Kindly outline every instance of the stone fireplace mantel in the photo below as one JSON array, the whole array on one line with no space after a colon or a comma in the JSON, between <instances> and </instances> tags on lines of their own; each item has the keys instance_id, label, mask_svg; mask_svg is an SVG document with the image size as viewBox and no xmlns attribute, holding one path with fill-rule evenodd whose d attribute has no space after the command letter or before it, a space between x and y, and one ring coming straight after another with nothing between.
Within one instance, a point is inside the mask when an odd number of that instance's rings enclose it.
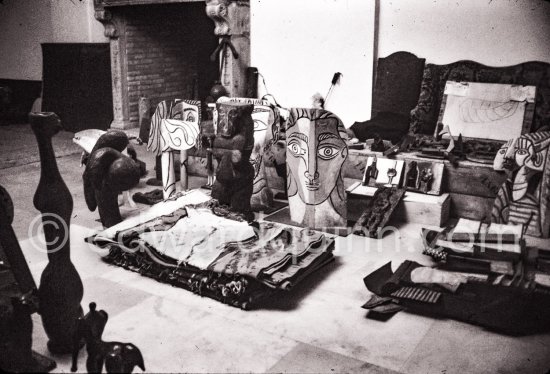
<instances>
[{"instance_id":1,"label":"stone fireplace mantel","mask_svg":"<svg viewBox=\"0 0 550 374\"><path fill-rule=\"evenodd\" d=\"M152 106L160 99L172 98L183 95L197 96L195 77L190 77L185 81L179 82L179 91L170 85L170 78L166 76L165 81L156 74L149 75L134 71L136 62L131 59L136 55L135 44L131 39L133 30L136 26L127 21L126 13L139 6L148 6L169 5L191 3L205 3L205 15L214 22L213 32L220 42L229 40L238 52L238 58L234 57L229 48L221 49L218 61L223 61L220 77L221 83L227 90L230 96L245 96L245 70L250 64L250 9L248 0L208 0L204 1L194 0L94 0L95 18L103 24L105 36L109 38L110 46L113 101L113 117L112 128L125 129L138 126L136 115L136 95L143 95L139 88L147 85L156 87L157 91L156 96L151 101ZM169 74L174 69L170 68L164 70ZM142 82L136 83L136 77L140 78ZM153 17L151 22L158 22Z\"/></svg>"}]
</instances>

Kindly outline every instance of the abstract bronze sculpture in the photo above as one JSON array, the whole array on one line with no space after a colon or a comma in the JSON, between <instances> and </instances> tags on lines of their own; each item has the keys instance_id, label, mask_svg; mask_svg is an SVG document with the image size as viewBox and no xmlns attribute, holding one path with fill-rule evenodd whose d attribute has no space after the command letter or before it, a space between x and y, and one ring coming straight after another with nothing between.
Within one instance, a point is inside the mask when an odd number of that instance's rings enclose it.
<instances>
[{"instance_id":1,"label":"abstract bronze sculpture","mask_svg":"<svg viewBox=\"0 0 550 374\"><path fill-rule=\"evenodd\" d=\"M59 172L51 140L53 136L61 130L61 123L59 118L55 113L47 112L39 112L29 114L29 121L38 143L41 165L41 177L34 198L34 205L42 214L43 227L47 246L49 262L42 274L38 292L40 305L39 312L42 317L43 325L49 339L47 348L53 353L71 353L72 339L76 326L76 319L83 313L80 304L83 294L83 286L79 275L70 259L70 239L69 234L70 220L73 208L73 201L70 193Z\"/></svg>"},{"instance_id":2,"label":"abstract bronze sculpture","mask_svg":"<svg viewBox=\"0 0 550 374\"><path fill-rule=\"evenodd\" d=\"M128 137L123 131L110 130L99 138L88 158L83 176L84 192L87 206L92 211L98 208L101 221L105 227L109 227L122 221L118 203L118 194L138 185L141 173L140 166L136 160L121 153L128 145Z\"/></svg>"},{"instance_id":3,"label":"abstract bronze sculpture","mask_svg":"<svg viewBox=\"0 0 550 374\"><path fill-rule=\"evenodd\" d=\"M287 160L287 173L288 177L287 188L291 220L298 223L314 228L327 227L343 227L347 226L346 199L343 178L341 173L342 167L348 155L348 151L345 141L346 135L344 126L338 117L328 111L320 109L302 109L292 108L286 128Z\"/></svg>"},{"instance_id":4,"label":"abstract bronze sculpture","mask_svg":"<svg viewBox=\"0 0 550 374\"><path fill-rule=\"evenodd\" d=\"M50 371L56 366L55 362L32 351L32 334L33 326L31 314L38 311L38 302L36 285L14 232L12 226L14 215L14 207L10 196L4 188L0 185L0 256L7 259L8 267L4 262L0 268L0 273L11 271L17 287L10 287L3 284L0 294L0 345L0 372L43 372ZM12 288L17 288L15 293Z\"/></svg>"},{"instance_id":5,"label":"abstract bronze sculpture","mask_svg":"<svg viewBox=\"0 0 550 374\"><path fill-rule=\"evenodd\" d=\"M133 343L109 342L102 341L102 335L109 316L104 310L96 311L96 305L93 301L89 306L90 310L85 316L78 319L78 328L74 336L74 345L72 353L72 362L71 371L74 372L78 370L77 363L78 356L81 346L81 340L84 339L88 355L86 363L86 368L89 373L102 373L104 363L107 373L131 373L136 365L144 371L145 371L144 363L142 355L139 349Z\"/></svg>"},{"instance_id":6,"label":"abstract bronze sculpture","mask_svg":"<svg viewBox=\"0 0 550 374\"><path fill-rule=\"evenodd\" d=\"M218 168L216 172L216 180L212 188L211 196L219 201L223 205L229 205L232 211L241 213L248 219L253 219L250 202L253 189L254 170L250 162L250 157L254 143L254 125L251 115L254 107L252 104L228 102L216 104L217 112L217 132L213 143L213 147L208 149L218 161Z\"/></svg>"}]
</instances>

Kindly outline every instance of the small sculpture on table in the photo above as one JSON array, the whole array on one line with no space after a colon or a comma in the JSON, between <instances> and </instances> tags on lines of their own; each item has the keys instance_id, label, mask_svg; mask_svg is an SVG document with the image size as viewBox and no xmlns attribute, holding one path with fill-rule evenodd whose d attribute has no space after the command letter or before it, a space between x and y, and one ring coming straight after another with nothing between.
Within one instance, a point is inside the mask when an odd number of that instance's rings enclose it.
<instances>
[{"instance_id":1,"label":"small sculpture on table","mask_svg":"<svg viewBox=\"0 0 550 374\"><path fill-rule=\"evenodd\" d=\"M211 196L216 199L223 205L229 205L232 210L242 214L248 219L253 219L250 201L253 189L254 170L250 162L250 157L254 143L252 114L253 104L227 102L227 103L216 103L217 113L217 132L213 142L213 147L208 149L218 161L218 167L216 173L216 179L212 188Z\"/></svg>"},{"instance_id":2,"label":"small sculpture on table","mask_svg":"<svg viewBox=\"0 0 550 374\"><path fill-rule=\"evenodd\" d=\"M141 172L140 164L134 159L123 154L122 151L128 147L128 136L122 131L110 130L99 138L89 155L83 175L84 193L87 206L92 211L98 208L101 221L104 227L110 227L122 221L119 208L118 199L119 193L130 189L139 183Z\"/></svg>"},{"instance_id":3,"label":"small sculpture on table","mask_svg":"<svg viewBox=\"0 0 550 374\"><path fill-rule=\"evenodd\" d=\"M342 167L348 155L348 150L345 142L346 134L345 129L340 119L331 112L321 109L309 109L293 108L290 113L290 117L287 123L286 131L288 183L287 188L291 221L313 228L347 227L347 217L346 198L342 173Z\"/></svg>"},{"instance_id":4,"label":"small sculpture on table","mask_svg":"<svg viewBox=\"0 0 550 374\"><path fill-rule=\"evenodd\" d=\"M434 178L433 173L431 168L425 168L421 170L420 175L419 184L419 188L422 192L426 193L430 190L433 179Z\"/></svg>"},{"instance_id":5,"label":"small sculpture on table","mask_svg":"<svg viewBox=\"0 0 550 374\"><path fill-rule=\"evenodd\" d=\"M111 342L106 342L102 340L102 335L109 316L104 310L96 311L96 305L93 301L89 306L90 310L85 316L78 319L78 328L74 336L74 345L72 353L72 362L71 371L76 372L78 368L77 365L78 356L81 346L82 339L84 340L88 355L86 362L86 368L89 373L101 373L105 364L107 373L131 373L136 365L145 372L144 361L142 355L139 349L133 343Z\"/></svg>"},{"instance_id":6,"label":"small sculpture on table","mask_svg":"<svg viewBox=\"0 0 550 374\"><path fill-rule=\"evenodd\" d=\"M41 177L34 198L34 205L42 214L43 227L45 236L49 261L42 274L38 291L39 299L39 313L41 314L44 328L49 338L48 345L50 352L60 354L71 352L72 340L76 326L76 319L83 313L80 304L83 294L83 287L82 282L70 258L70 221L73 209L73 202L71 194L59 173L51 138L61 130L61 121L55 113L48 112L30 113L29 121L38 143L41 166Z\"/></svg>"},{"instance_id":7,"label":"small sculpture on table","mask_svg":"<svg viewBox=\"0 0 550 374\"><path fill-rule=\"evenodd\" d=\"M406 188L417 189L419 188L419 172L418 163L415 161L411 161L405 178L405 186Z\"/></svg>"}]
</instances>

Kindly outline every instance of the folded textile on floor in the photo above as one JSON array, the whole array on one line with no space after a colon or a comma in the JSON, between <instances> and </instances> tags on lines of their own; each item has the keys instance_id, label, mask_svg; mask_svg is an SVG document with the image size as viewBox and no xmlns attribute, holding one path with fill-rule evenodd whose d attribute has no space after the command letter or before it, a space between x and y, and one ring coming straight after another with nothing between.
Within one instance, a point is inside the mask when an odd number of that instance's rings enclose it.
<instances>
[{"instance_id":1,"label":"folded textile on floor","mask_svg":"<svg viewBox=\"0 0 550 374\"><path fill-rule=\"evenodd\" d=\"M514 275L512 283L508 284L501 281L503 275L492 273L487 276L478 274L448 271L437 268L427 267L413 261L406 260L393 272L390 262L364 277L365 286L373 295L363 307L375 312L376 318L379 313L394 314L402 308L410 312L431 316L451 318L485 327L494 331L512 335L525 335L550 331L550 316L548 312L550 305L550 288L542 286L532 279L523 271Z\"/></svg>"},{"instance_id":2,"label":"folded textile on floor","mask_svg":"<svg viewBox=\"0 0 550 374\"><path fill-rule=\"evenodd\" d=\"M254 307L258 301L275 292L288 290L307 276L332 260L334 240L326 235L309 229L303 229L271 222L254 222L250 224L237 215L228 211L214 200L198 191L192 191L156 205L140 216L122 222L86 240L92 243L110 249L105 261L156 279L232 305L247 309Z\"/></svg>"}]
</instances>

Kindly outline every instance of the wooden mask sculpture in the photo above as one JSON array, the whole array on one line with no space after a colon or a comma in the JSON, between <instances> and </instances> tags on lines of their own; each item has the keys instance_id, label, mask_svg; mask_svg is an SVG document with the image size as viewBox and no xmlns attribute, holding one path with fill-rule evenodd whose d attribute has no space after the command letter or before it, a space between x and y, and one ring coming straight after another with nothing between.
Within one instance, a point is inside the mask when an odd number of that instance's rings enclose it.
<instances>
[{"instance_id":1,"label":"wooden mask sculpture","mask_svg":"<svg viewBox=\"0 0 550 374\"><path fill-rule=\"evenodd\" d=\"M86 368L89 373L101 373L105 364L107 373L131 373L136 365L144 371L145 371L144 363L142 355L139 349L133 343L111 342L106 342L102 340L102 335L109 316L104 310L96 311L96 305L93 301L89 306L90 310L84 317L80 317L77 323L78 327L74 337L74 343L72 355L72 362L71 371L75 373L78 369L77 364L78 355L81 347L81 341L84 340L88 355L86 363Z\"/></svg>"},{"instance_id":2,"label":"wooden mask sculpture","mask_svg":"<svg viewBox=\"0 0 550 374\"><path fill-rule=\"evenodd\" d=\"M250 161L254 169L253 190L251 200L252 210L259 210L273 206L273 194L268 184L265 168L266 158L270 158L270 152L274 142L273 127L278 125L279 121L278 110L266 100L249 98L235 98L221 97L217 102L235 102L253 104L254 108L251 116L254 124L254 146L250 157Z\"/></svg>"},{"instance_id":3,"label":"wooden mask sculpture","mask_svg":"<svg viewBox=\"0 0 550 374\"><path fill-rule=\"evenodd\" d=\"M174 160L173 151L180 151L180 182L183 190L188 190L187 159L187 150L195 146L199 137L200 128L199 128L201 108L200 101L175 99L175 100L160 101L152 118L147 149L156 155L161 157L162 172L163 194L164 199L171 197L176 191L176 181L174 167Z\"/></svg>"},{"instance_id":4,"label":"wooden mask sculpture","mask_svg":"<svg viewBox=\"0 0 550 374\"><path fill-rule=\"evenodd\" d=\"M247 219L253 219L250 203L253 187L254 170L250 162L250 157L254 143L254 126L252 118L253 105L244 103L228 102L226 103L216 103L217 121L216 119L217 132L213 143L213 147L208 149L218 161L218 167L216 173L216 180L212 188L211 196L216 199L223 205L229 205L233 211L244 214Z\"/></svg>"},{"instance_id":5,"label":"wooden mask sculpture","mask_svg":"<svg viewBox=\"0 0 550 374\"><path fill-rule=\"evenodd\" d=\"M550 160L548 156L550 152L550 132L536 132L523 135L504 144L498 152L493 165L495 170L512 169L514 171L498 192L492 211L492 222L524 225L525 234L540 237L549 237L550 233Z\"/></svg>"},{"instance_id":6,"label":"wooden mask sculpture","mask_svg":"<svg viewBox=\"0 0 550 374\"><path fill-rule=\"evenodd\" d=\"M341 173L342 167L348 155L348 151L345 141L345 129L340 119L330 112L322 109L307 109L293 108L286 126L287 158L287 172L288 176L287 189L291 220L298 223L314 228L331 227L343 227L347 226L346 199L343 178Z\"/></svg>"}]
</instances>

